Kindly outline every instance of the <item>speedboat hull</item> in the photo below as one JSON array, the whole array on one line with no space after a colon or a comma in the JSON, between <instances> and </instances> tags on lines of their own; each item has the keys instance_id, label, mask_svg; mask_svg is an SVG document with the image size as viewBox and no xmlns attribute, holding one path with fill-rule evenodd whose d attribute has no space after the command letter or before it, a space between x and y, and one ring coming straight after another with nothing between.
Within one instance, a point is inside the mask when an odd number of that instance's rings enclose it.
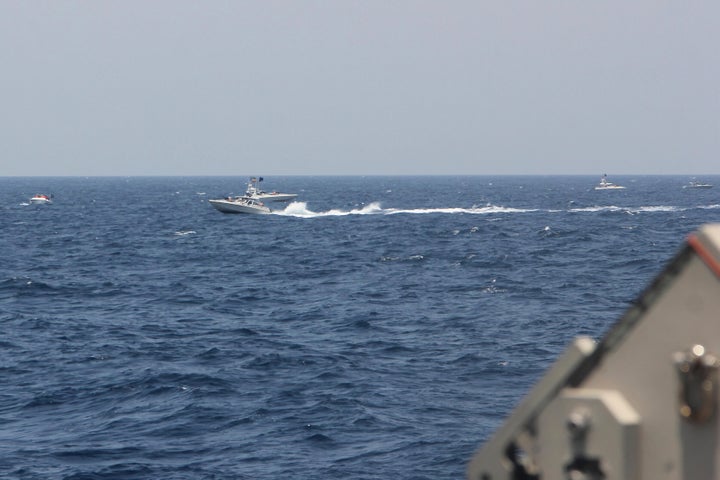
<instances>
[{"instance_id":1,"label":"speedboat hull","mask_svg":"<svg viewBox=\"0 0 720 480\"><path fill-rule=\"evenodd\" d=\"M48 196L43 194L39 194L34 196L29 200L31 204L52 204L52 199Z\"/></svg>"},{"instance_id":2,"label":"speedboat hull","mask_svg":"<svg viewBox=\"0 0 720 480\"><path fill-rule=\"evenodd\" d=\"M209 201L214 208L223 213L252 214L267 214L271 213L271 209L264 205L260 202L247 197L236 197L238 198L224 199L211 199Z\"/></svg>"}]
</instances>

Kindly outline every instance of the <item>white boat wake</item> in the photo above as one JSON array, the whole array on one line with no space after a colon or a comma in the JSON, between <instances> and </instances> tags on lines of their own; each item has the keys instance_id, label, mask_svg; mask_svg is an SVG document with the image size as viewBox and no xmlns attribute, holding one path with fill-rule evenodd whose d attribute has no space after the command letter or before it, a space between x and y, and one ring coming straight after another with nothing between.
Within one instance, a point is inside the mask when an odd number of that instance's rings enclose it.
<instances>
[{"instance_id":1,"label":"white boat wake","mask_svg":"<svg viewBox=\"0 0 720 480\"><path fill-rule=\"evenodd\" d=\"M322 212L316 212L308 209L306 202L292 202L284 210L273 210L273 214L277 215L307 218L359 215L383 215L406 214L431 214L435 213L454 214L480 214L503 213L527 213L540 211L537 209L524 209L512 208L489 205L483 207L475 206L468 208L455 207L435 208L402 209L394 208L383 208L379 202L374 202L359 208L348 210L333 209Z\"/></svg>"},{"instance_id":2,"label":"white boat wake","mask_svg":"<svg viewBox=\"0 0 720 480\"><path fill-rule=\"evenodd\" d=\"M347 211L334 209L323 212L315 212L307 208L307 202L292 202L284 210L273 210L273 214L277 215L298 217L305 218L309 218L337 216L382 214L384 212L379 203L375 202L358 209L354 209Z\"/></svg>"},{"instance_id":3,"label":"white boat wake","mask_svg":"<svg viewBox=\"0 0 720 480\"><path fill-rule=\"evenodd\" d=\"M656 206L625 207L615 206L597 206L573 208L565 210L550 210L506 207L489 204L485 206L474 205L468 208L458 207L399 209L401 208L383 208L379 202L374 202L358 208L348 210L334 209L318 212L309 209L306 202L291 202L284 210L273 210L272 214L276 215L303 218L334 217L358 215L385 215L408 214L468 214L475 215L498 214L518 214L539 212L552 213L570 212L575 213L624 212L632 215L640 213L673 212L680 212L691 208L718 209L720 205L713 205L690 207L682 207L662 205Z\"/></svg>"}]
</instances>

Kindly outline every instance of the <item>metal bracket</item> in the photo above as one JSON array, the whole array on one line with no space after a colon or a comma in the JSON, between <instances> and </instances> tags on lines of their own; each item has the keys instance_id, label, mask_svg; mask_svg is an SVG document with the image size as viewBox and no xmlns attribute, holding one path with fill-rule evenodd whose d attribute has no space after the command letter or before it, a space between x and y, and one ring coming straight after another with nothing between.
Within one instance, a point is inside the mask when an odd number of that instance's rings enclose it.
<instances>
[{"instance_id":1,"label":"metal bracket","mask_svg":"<svg viewBox=\"0 0 720 480\"><path fill-rule=\"evenodd\" d=\"M679 398L679 412L682 418L692 423L704 423L714 416L716 409L716 400L718 388L717 372L720 362L716 356L706 352L702 345L695 345L687 351L674 353L674 359L680 381Z\"/></svg>"}]
</instances>

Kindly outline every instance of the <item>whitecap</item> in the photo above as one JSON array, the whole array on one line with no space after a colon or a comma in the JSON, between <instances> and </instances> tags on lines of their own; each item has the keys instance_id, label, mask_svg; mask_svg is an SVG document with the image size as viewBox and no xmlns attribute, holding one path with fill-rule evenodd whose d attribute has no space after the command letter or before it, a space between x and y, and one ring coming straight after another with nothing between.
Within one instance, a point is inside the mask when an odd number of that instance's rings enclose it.
<instances>
[{"instance_id":1,"label":"whitecap","mask_svg":"<svg viewBox=\"0 0 720 480\"><path fill-rule=\"evenodd\" d=\"M490 280L490 285L489 285L482 289L483 294L484 293L493 294L498 293L502 293L506 291L505 289L498 288L496 285L497 280L498 279L494 278Z\"/></svg>"}]
</instances>

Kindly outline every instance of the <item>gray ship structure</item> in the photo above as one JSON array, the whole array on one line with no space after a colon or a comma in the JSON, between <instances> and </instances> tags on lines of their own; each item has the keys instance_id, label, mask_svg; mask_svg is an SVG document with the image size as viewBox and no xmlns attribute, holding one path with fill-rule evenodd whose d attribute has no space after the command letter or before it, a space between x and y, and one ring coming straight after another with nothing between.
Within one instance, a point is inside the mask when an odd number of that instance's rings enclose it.
<instances>
[{"instance_id":1,"label":"gray ship structure","mask_svg":"<svg viewBox=\"0 0 720 480\"><path fill-rule=\"evenodd\" d=\"M505 422L471 459L467 469L467 480L657 480L661 479L711 480L720 478L720 417L718 413L720 349L720 225L707 225L690 235L677 254L599 342L586 337L577 338L524 398Z\"/></svg>"}]
</instances>

